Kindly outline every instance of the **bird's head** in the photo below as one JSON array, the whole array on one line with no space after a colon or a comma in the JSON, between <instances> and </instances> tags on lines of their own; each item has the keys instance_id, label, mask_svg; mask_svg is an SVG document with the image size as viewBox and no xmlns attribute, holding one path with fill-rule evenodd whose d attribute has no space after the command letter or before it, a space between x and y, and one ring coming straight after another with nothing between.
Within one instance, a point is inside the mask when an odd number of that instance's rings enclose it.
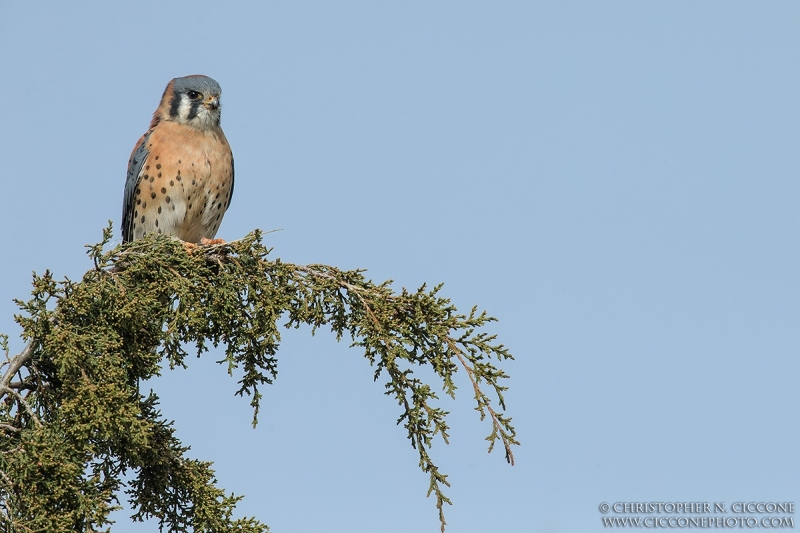
<instances>
[{"instance_id":1,"label":"bird's head","mask_svg":"<svg viewBox=\"0 0 800 533\"><path fill-rule=\"evenodd\" d=\"M179 122L203 130L219 127L221 114L221 106L220 102L221 86L213 79L203 75L193 75L173 79L167 86L156 114L159 119Z\"/></svg>"}]
</instances>

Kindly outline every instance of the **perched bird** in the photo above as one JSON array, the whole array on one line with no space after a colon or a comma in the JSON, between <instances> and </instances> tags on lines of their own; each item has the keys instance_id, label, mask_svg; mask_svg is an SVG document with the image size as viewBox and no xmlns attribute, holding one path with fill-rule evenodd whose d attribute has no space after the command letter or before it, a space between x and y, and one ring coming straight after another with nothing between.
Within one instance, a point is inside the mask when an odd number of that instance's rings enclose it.
<instances>
[{"instance_id":1,"label":"perched bird","mask_svg":"<svg viewBox=\"0 0 800 533\"><path fill-rule=\"evenodd\" d=\"M232 198L234 186L234 162L229 144L220 126L220 102L221 88L215 80L201 74L172 79L167 86L147 131L136 144L130 157L124 193L122 225L123 243L138 239L149 233L161 233L174 236L189 243L195 243L214 238Z\"/></svg>"}]
</instances>

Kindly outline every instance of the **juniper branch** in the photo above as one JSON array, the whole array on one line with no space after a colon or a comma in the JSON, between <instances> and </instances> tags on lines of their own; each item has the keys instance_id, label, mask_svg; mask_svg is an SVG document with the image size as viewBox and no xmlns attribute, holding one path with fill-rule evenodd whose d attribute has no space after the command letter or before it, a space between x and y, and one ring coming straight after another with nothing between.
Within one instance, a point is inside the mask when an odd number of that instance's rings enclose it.
<instances>
[{"instance_id":1,"label":"juniper branch","mask_svg":"<svg viewBox=\"0 0 800 533\"><path fill-rule=\"evenodd\" d=\"M88 531L104 525L123 485L120 476L131 469L134 476L126 491L138 520L153 517L170 530L265 532L267 527L253 519L231 519L238 498L218 489L209 464L184 458L185 447L173 436L172 423L162 419L155 394L141 395L138 385L161 372L161 362L185 367L188 345L200 356L212 346L224 346L223 362L231 374L240 369L237 395L248 395L257 425L262 388L277 377L277 352L283 328L328 326L340 340L346 335L375 368L374 379L385 378L386 393L396 399L407 436L418 453L420 468L429 475L428 495L435 495L442 531L446 525L442 504L452 504L441 488L450 484L429 455L435 436L448 443L447 412L436 405L438 395L413 373L413 366L429 366L440 379L443 392L454 398L457 388L454 377L460 367L467 373L481 418L490 417L489 452L499 438L512 465L516 431L481 387L493 390L501 410L505 409L502 380L508 376L490 360L512 359L507 349L479 330L494 319L483 313L459 314L449 300L440 296L441 285L394 293L390 281L376 284L366 279L362 270L344 271L325 265L296 265L269 258L258 230L238 241L194 248L189 253L179 241L155 235L105 251L112 234L109 226L102 242L88 248L94 267L78 282L54 282L49 272L34 278L33 299L19 303L25 314L17 317L30 344L10 361L0 389L16 398L24 387L32 401L25 405L33 422L20 418L20 410L0 409L0 425L11 437L0 444L0 471L7 472L11 481L0 495L12 518L7 531L43 528ZM17 392L10 387L13 375L21 375ZM53 501L60 501L57 514L47 510Z\"/></svg>"},{"instance_id":2,"label":"juniper branch","mask_svg":"<svg viewBox=\"0 0 800 533\"><path fill-rule=\"evenodd\" d=\"M9 367L0 381L0 389L4 390L9 384L11 380L28 361L32 357L34 349L33 342L29 342L22 352L21 352L12 358L6 363ZM2 394L0 394L0 399L2 399Z\"/></svg>"}]
</instances>

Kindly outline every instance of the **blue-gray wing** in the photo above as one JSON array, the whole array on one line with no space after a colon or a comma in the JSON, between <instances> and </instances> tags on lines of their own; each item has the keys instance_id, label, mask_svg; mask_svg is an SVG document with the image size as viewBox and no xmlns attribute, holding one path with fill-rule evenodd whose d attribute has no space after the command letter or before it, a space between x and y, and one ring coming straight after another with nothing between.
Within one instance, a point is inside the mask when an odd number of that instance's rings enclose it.
<instances>
[{"instance_id":1,"label":"blue-gray wing","mask_svg":"<svg viewBox=\"0 0 800 533\"><path fill-rule=\"evenodd\" d=\"M125 185L123 204L122 229L123 242L130 242L133 238L133 228L135 205L136 190L138 186L143 168L149 152L146 147L151 132L147 132L142 138L140 143L134 151L129 162L127 177Z\"/></svg>"},{"instance_id":2,"label":"blue-gray wing","mask_svg":"<svg viewBox=\"0 0 800 533\"><path fill-rule=\"evenodd\" d=\"M234 162L233 155L231 155L231 184L230 193L229 197L228 202L225 208L227 210L231 203L234 191L235 179Z\"/></svg>"}]
</instances>

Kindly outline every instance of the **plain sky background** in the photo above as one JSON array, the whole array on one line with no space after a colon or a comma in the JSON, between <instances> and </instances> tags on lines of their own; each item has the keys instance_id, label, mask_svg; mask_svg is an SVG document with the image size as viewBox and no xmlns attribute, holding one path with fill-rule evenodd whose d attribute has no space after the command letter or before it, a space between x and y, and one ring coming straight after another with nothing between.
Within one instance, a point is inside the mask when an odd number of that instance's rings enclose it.
<instances>
[{"instance_id":1,"label":"plain sky background","mask_svg":"<svg viewBox=\"0 0 800 533\"><path fill-rule=\"evenodd\" d=\"M223 126L236 158L236 192L218 236L232 241L255 228L284 230L265 236L275 256L289 262L367 269L372 280L394 279L397 288L445 281L442 293L465 311L475 303L500 320L490 328L511 351L508 406L522 442L514 468L484 449L489 426L478 422L463 372L458 400L441 402L452 414L452 445L437 442L431 452L451 481L448 532L601 532L599 503L623 501L800 501L798 406L800 293L798 240L800 180L800 2L498 2L7 2L0 5L0 226L5 227L0 292L0 327L21 349L12 298L28 298L31 270L78 278L90 267L82 245L97 242L109 218L118 237L127 160L170 78L202 72L223 86ZM214 461L221 487L246 496L238 510L268 522L274 532L437 532L438 518L414 452L395 420L399 412L359 351L303 328L285 333L277 382L265 391L260 426L251 429L248 401L232 397L236 386L212 353L151 383L194 457ZM154 531L117 513L116 533Z\"/></svg>"}]
</instances>

